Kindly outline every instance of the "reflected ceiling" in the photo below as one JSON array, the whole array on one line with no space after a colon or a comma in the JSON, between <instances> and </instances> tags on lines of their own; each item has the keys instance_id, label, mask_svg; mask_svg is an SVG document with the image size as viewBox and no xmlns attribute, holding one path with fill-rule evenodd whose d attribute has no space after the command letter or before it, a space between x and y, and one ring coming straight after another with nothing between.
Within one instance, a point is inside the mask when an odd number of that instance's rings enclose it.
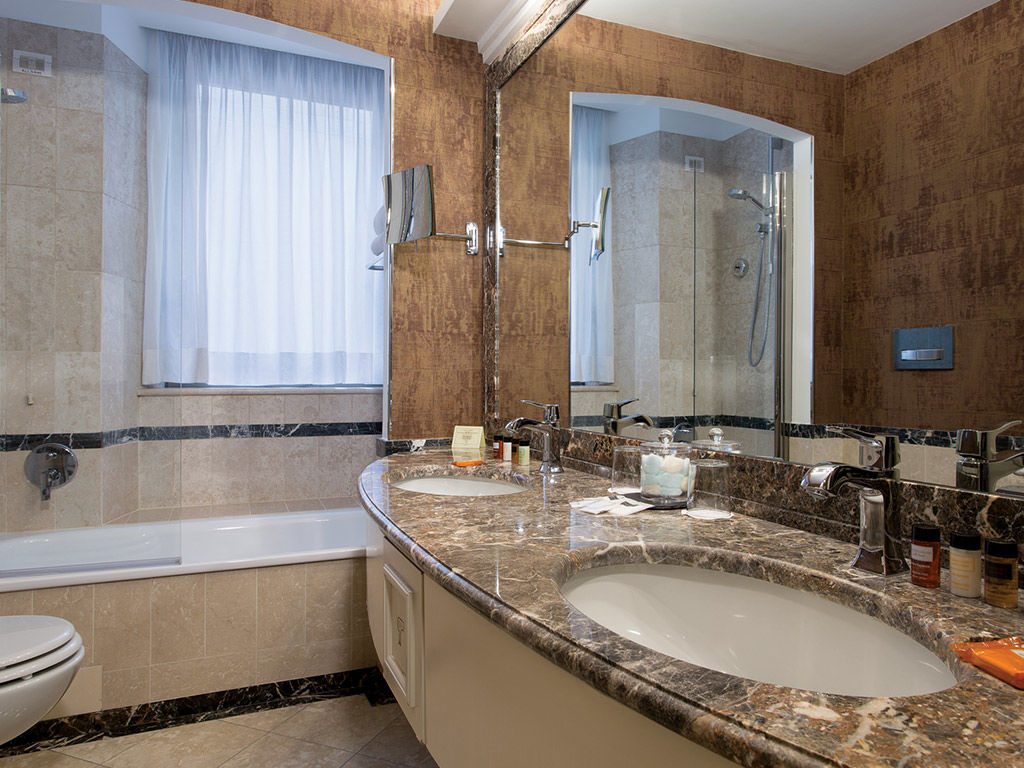
<instances>
[{"instance_id":1,"label":"reflected ceiling","mask_svg":"<svg viewBox=\"0 0 1024 768\"><path fill-rule=\"evenodd\" d=\"M756 55L844 75L985 7L995 0L818 0L812 3L803 0L662 0L588 0L579 12L588 16ZM496 33L494 23L522 23L522 7L530 8L531 0L452 0L444 3L435 18L436 33L476 41L483 52Z\"/></svg>"}]
</instances>

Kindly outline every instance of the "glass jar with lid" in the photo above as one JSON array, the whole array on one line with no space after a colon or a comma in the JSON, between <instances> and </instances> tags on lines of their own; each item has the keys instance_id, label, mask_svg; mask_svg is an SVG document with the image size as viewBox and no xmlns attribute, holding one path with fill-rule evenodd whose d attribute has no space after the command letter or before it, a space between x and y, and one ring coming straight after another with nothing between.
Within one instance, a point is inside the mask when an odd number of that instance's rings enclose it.
<instances>
[{"instance_id":1,"label":"glass jar with lid","mask_svg":"<svg viewBox=\"0 0 1024 768\"><path fill-rule=\"evenodd\" d=\"M739 453L742 445L737 441L725 439L724 431L718 427L714 427L709 430L708 439L694 440L692 446L699 449L719 451L733 453Z\"/></svg>"},{"instance_id":2,"label":"glass jar with lid","mask_svg":"<svg viewBox=\"0 0 1024 768\"><path fill-rule=\"evenodd\" d=\"M690 444L672 442L672 431L665 430L660 433L658 442L643 443L640 447L641 452L640 465L641 497L647 501L657 504L663 504L676 502L685 503L692 483L693 469L689 456Z\"/></svg>"}]
</instances>

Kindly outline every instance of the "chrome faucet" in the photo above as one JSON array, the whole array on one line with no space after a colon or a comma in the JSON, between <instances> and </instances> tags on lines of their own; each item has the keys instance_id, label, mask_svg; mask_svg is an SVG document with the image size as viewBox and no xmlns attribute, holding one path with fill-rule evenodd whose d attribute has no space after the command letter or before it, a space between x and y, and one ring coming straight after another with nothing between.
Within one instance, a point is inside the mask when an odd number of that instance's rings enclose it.
<instances>
[{"instance_id":1,"label":"chrome faucet","mask_svg":"<svg viewBox=\"0 0 1024 768\"><path fill-rule=\"evenodd\" d=\"M808 469L801 480L801 488L816 499L826 499L835 496L847 485L858 489L860 512L859 550L851 566L870 572L891 575L907 569L900 542L901 528L901 516L897 483L899 479L899 444L897 436L889 434L874 434L848 427L828 426L827 431L859 440L860 447L860 467L830 462L817 464Z\"/></svg>"},{"instance_id":2,"label":"chrome faucet","mask_svg":"<svg viewBox=\"0 0 1024 768\"><path fill-rule=\"evenodd\" d=\"M622 407L631 403L637 402L639 398L632 398L622 401L605 403L603 410L604 419L603 426L605 434L619 435L622 428L635 424L643 424L653 428L653 422L648 416L639 414L622 417Z\"/></svg>"},{"instance_id":3,"label":"chrome faucet","mask_svg":"<svg viewBox=\"0 0 1024 768\"><path fill-rule=\"evenodd\" d=\"M560 462L557 431L558 427L559 411L559 404L548 404L525 400L520 400L521 403L535 406L543 409L544 413L543 421L522 417L515 418L507 423L506 430L516 434L526 428L532 428L541 432L543 436L542 449L542 461L539 471L543 474L556 474L564 472Z\"/></svg>"},{"instance_id":4,"label":"chrome faucet","mask_svg":"<svg viewBox=\"0 0 1024 768\"><path fill-rule=\"evenodd\" d=\"M1013 420L991 430L960 429L957 433L956 451L959 455L956 464L956 487L979 491L994 492L999 480L1009 474L1024 467L1024 450L1009 449L1001 451L996 450L996 437L1008 429L1021 424L1021 420Z\"/></svg>"}]
</instances>

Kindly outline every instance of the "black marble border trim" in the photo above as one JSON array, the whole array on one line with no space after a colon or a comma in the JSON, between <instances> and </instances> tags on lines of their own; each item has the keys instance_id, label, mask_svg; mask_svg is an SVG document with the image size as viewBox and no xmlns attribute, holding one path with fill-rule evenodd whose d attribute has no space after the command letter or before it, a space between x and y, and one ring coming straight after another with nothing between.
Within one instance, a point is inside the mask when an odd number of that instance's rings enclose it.
<instances>
[{"instance_id":1,"label":"black marble border trim","mask_svg":"<svg viewBox=\"0 0 1024 768\"><path fill-rule=\"evenodd\" d=\"M694 416L685 415L677 416L666 416L652 417L653 426L657 428L672 428L679 424L690 424L701 427L718 426L765 430L769 431L774 429L774 420L768 418L723 414L701 414ZM582 415L571 418L571 424L572 428L603 426L604 418L598 415Z\"/></svg>"},{"instance_id":2,"label":"black marble border trim","mask_svg":"<svg viewBox=\"0 0 1024 768\"><path fill-rule=\"evenodd\" d=\"M364 694L372 705L391 703L394 699L378 667L370 667L355 670L246 687L43 721L14 739L0 746L0 758L24 753L94 741L104 737L120 736L345 696Z\"/></svg>"},{"instance_id":3,"label":"black marble border trim","mask_svg":"<svg viewBox=\"0 0 1024 768\"><path fill-rule=\"evenodd\" d=\"M376 455L381 458L398 453L407 453L413 451L413 440L405 439L389 440L381 437L377 439ZM449 448L451 445L451 438L432 438L424 440L423 449L440 448Z\"/></svg>"},{"instance_id":4,"label":"black marble border trim","mask_svg":"<svg viewBox=\"0 0 1024 768\"><path fill-rule=\"evenodd\" d=\"M654 426L660 428L671 428L680 423L692 423L696 426L721 426L764 430L771 431L774 427L774 420L766 418L728 415L723 414L713 415L702 414L695 416L653 417ZM867 432L897 435L902 444L950 448L956 445L956 432L952 431L886 427L874 425L844 424ZM783 422L783 434L788 437L812 439L835 438L834 434L827 432L825 424L806 424ZM1024 436L998 435L997 440L997 450L1024 450ZM596 415L573 416L570 425L575 428L603 426L604 417Z\"/></svg>"},{"instance_id":5,"label":"black marble border trim","mask_svg":"<svg viewBox=\"0 0 1024 768\"><path fill-rule=\"evenodd\" d=\"M901 443L906 444L951 448L956 446L956 431L951 431L888 427L873 425L847 425L868 432L891 434L898 436ZM826 425L786 423L784 427L784 435L791 437L817 439L837 436L826 431ZM1012 449L1017 450L1024 450L1024 436L999 435L996 439L998 450Z\"/></svg>"},{"instance_id":6,"label":"black marble border trim","mask_svg":"<svg viewBox=\"0 0 1024 768\"><path fill-rule=\"evenodd\" d=\"M73 449L101 448L135 442L227 438L250 438L364 436L381 435L383 423L379 421L364 422L343 422L180 426L139 427L101 432L13 434L0 435L0 451L30 450L43 442L59 442Z\"/></svg>"}]
</instances>

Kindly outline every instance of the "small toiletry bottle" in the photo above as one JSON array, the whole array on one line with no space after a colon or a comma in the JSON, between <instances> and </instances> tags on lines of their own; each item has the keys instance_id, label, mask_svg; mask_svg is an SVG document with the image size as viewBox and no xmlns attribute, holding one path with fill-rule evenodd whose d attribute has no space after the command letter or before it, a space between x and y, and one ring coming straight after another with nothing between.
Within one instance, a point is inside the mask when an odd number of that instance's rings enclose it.
<instances>
[{"instance_id":1,"label":"small toiletry bottle","mask_svg":"<svg viewBox=\"0 0 1024 768\"><path fill-rule=\"evenodd\" d=\"M1002 539L988 539L985 543L985 569L984 592L986 602L997 607L1009 609L1016 609L1018 605L1018 548L1015 541Z\"/></svg>"},{"instance_id":2,"label":"small toiletry bottle","mask_svg":"<svg viewBox=\"0 0 1024 768\"><path fill-rule=\"evenodd\" d=\"M509 435L506 435L502 442L502 461L507 462L513 461L513 455L516 440Z\"/></svg>"},{"instance_id":3,"label":"small toiletry bottle","mask_svg":"<svg viewBox=\"0 0 1024 768\"><path fill-rule=\"evenodd\" d=\"M497 460L501 460L503 451L503 440L501 432L495 432L492 438L493 458Z\"/></svg>"},{"instance_id":4,"label":"small toiletry bottle","mask_svg":"<svg viewBox=\"0 0 1024 768\"><path fill-rule=\"evenodd\" d=\"M940 530L938 526L927 524L914 524L912 530L911 561L911 581L916 585L929 588L937 588L939 584L940 552Z\"/></svg>"},{"instance_id":5,"label":"small toiletry bottle","mask_svg":"<svg viewBox=\"0 0 1024 768\"><path fill-rule=\"evenodd\" d=\"M982 595L982 580L983 564L981 546L981 536L976 532L965 534L952 533L950 537L949 559L951 580L950 585L952 594L964 597L977 598Z\"/></svg>"},{"instance_id":6,"label":"small toiletry bottle","mask_svg":"<svg viewBox=\"0 0 1024 768\"><path fill-rule=\"evenodd\" d=\"M527 437L520 441L518 456L518 465L520 466L529 467L530 463L530 441Z\"/></svg>"}]
</instances>

